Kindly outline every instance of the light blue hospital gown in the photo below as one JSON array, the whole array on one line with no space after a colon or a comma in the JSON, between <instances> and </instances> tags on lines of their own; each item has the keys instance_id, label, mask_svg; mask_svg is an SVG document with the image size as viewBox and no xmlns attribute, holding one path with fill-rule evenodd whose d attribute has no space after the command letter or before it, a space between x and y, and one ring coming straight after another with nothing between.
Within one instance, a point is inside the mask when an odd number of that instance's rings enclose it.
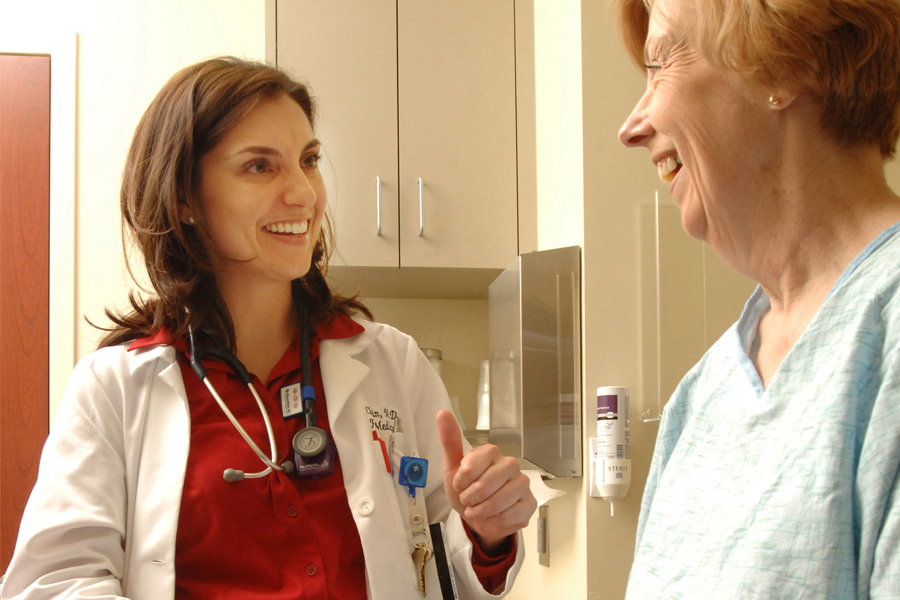
<instances>
[{"instance_id":1,"label":"light blue hospital gown","mask_svg":"<svg viewBox=\"0 0 900 600\"><path fill-rule=\"evenodd\" d=\"M849 265L765 389L747 353L760 318L771 304L759 287L748 302L739 321L724 334L679 385L664 411L641 511L634 564L628 586L627 599L692 598L841 599L900 598L900 308L900 224L895 224L877 238Z\"/></svg>"}]
</instances>

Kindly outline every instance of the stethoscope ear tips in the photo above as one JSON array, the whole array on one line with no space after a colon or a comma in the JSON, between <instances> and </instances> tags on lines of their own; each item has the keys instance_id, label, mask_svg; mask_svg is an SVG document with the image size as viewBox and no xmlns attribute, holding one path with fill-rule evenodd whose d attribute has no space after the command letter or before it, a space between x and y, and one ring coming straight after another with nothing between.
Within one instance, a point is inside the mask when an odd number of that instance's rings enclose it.
<instances>
[{"instance_id":1,"label":"stethoscope ear tips","mask_svg":"<svg viewBox=\"0 0 900 600\"><path fill-rule=\"evenodd\" d=\"M225 470L223 474L223 478L228 482L233 482L240 481L244 479L244 472L242 471L229 468Z\"/></svg>"},{"instance_id":2,"label":"stethoscope ear tips","mask_svg":"<svg viewBox=\"0 0 900 600\"><path fill-rule=\"evenodd\" d=\"M281 464L284 473L289 474L291 474L294 470L294 463L290 461L285 461L285 462Z\"/></svg>"}]
</instances>

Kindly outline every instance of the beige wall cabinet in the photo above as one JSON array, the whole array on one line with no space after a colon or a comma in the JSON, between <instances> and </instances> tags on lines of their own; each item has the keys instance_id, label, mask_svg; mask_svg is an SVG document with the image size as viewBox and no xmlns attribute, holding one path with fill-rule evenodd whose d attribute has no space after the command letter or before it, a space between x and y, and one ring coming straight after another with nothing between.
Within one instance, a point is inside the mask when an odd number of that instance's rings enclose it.
<instances>
[{"instance_id":1,"label":"beige wall cabinet","mask_svg":"<svg viewBox=\"0 0 900 600\"><path fill-rule=\"evenodd\" d=\"M422 0L361 0L353 2L302 0L277 3L277 63L308 83L321 105L317 133L325 146L335 184L331 199L338 253L336 264L365 267L417 267L504 268L518 255L515 0L457 0L453 2L429 2Z\"/></svg>"}]
</instances>

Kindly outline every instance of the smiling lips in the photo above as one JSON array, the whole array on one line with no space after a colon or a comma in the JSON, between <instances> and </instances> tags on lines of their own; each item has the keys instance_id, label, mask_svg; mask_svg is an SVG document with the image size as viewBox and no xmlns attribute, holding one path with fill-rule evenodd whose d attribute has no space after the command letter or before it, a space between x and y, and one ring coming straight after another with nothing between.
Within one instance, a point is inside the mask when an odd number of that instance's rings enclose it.
<instances>
[{"instance_id":1,"label":"smiling lips","mask_svg":"<svg viewBox=\"0 0 900 600\"><path fill-rule=\"evenodd\" d=\"M308 229L308 221L304 221L297 222L282 222L269 224L265 225L265 229L270 232L278 234L299 235L306 233Z\"/></svg>"},{"instance_id":2,"label":"smiling lips","mask_svg":"<svg viewBox=\"0 0 900 600\"><path fill-rule=\"evenodd\" d=\"M663 182L668 183L672 181L680 168L682 164L677 156L670 156L662 160L657 164L659 177Z\"/></svg>"}]
</instances>

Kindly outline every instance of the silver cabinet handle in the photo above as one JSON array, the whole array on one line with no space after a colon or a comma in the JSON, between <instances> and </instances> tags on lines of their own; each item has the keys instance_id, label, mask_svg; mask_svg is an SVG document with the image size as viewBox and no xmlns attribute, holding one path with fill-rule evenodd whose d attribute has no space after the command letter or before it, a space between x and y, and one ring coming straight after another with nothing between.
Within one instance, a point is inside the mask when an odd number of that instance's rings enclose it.
<instances>
[{"instance_id":1,"label":"silver cabinet handle","mask_svg":"<svg viewBox=\"0 0 900 600\"><path fill-rule=\"evenodd\" d=\"M423 206L422 179L418 178L419 201L420 217L420 225L418 234L420 237L424 235L424 215Z\"/></svg>"},{"instance_id":2,"label":"silver cabinet handle","mask_svg":"<svg viewBox=\"0 0 900 600\"><path fill-rule=\"evenodd\" d=\"M376 216L377 224L376 235L381 237L381 187L380 176L376 176Z\"/></svg>"}]
</instances>

